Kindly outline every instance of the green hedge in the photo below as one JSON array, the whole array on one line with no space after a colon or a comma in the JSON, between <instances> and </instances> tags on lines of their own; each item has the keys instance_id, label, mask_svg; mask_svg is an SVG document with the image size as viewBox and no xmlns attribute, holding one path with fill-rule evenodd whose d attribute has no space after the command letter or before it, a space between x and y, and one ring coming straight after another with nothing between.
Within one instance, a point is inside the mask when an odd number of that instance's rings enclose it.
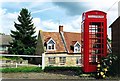
<instances>
[{"instance_id":1,"label":"green hedge","mask_svg":"<svg viewBox=\"0 0 120 81\"><path fill-rule=\"evenodd\" d=\"M46 72L49 71L73 71L82 72L82 68L80 67L56 67L53 66L49 67L45 67L44 71Z\"/></svg>"},{"instance_id":2,"label":"green hedge","mask_svg":"<svg viewBox=\"0 0 120 81\"><path fill-rule=\"evenodd\" d=\"M20 67L16 68L2 68L1 67L0 72L5 73L11 73L24 72L42 72L42 68L40 67ZM57 71L74 71L80 74L82 73L82 71L81 67L45 67L44 72Z\"/></svg>"},{"instance_id":3,"label":"green hedge","mask_svg":"<svg viewBox=\"0 0 120 81\"><path fill-rule=\"evenodd\" d=\"M42 68L38 67L19 67L17 68L2 68L1 67L0 72L5 73L10 73L23 72L41 72L42 70Z\"/></svg>"}]
</instances>

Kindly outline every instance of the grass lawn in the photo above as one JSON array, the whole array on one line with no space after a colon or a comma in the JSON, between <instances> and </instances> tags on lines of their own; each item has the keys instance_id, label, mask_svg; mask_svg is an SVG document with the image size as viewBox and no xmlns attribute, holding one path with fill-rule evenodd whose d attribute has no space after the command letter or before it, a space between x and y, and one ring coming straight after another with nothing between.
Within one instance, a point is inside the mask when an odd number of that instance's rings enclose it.
<instances>
[{"instance_id":1,"label":"grass lawn","mask_svg":"<svg viewBox=\"0 0 120 81\"><path fill-rule=\"evenodd\" d=\"M11 73L24 72L24 73L27 72L41 72L42 70L42 68L41 67L37 67L31 66L32 67L28 66L30 67L24 67L12 68L0 68L0 72L5 73Z\"/></svg>"},{"instance_id":2,"label":"grass lawn","mask_svg":"<svg viewBox=\"0 0 120 81\"><path fill-rule=\"evenodd\" d=\"M10 57L0 56L0 60L10 60L14 61L19 60L24 60L22 58L16 57Z\"/></svg>"}]
</instances>

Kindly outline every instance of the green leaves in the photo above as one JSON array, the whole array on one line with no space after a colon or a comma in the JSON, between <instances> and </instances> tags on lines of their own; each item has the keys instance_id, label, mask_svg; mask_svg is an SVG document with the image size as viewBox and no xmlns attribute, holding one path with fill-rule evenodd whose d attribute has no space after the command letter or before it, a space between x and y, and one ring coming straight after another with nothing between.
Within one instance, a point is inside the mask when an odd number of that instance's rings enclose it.
<instances>
[{"instance_id":1,"label":"green leaves","mask_svg":"<svg viewBox=\"0 0 120 81\"><path fill-rule=\"evenodd\" d=\"M11 35L13 39L13 42L10 43L9 52L9 53L14 54L16 54L25 55L23 54L28 55L33 55L35 53L36 41L37 43L36 37L38 37L34 35L35 31L36 33L34 25L32 22L32 18L33 19L31 16L30 12L25 8L21 8L23 9L21 10L19 16L18 14L18 19L19 23L14 22L14 25L16 29L16 31L11 30Z\"/></svg>"},{"instance_id":2,"label":"green leaves","mask_svg":"<svg viewBox=\"0 0 120 81\"><path fill-rule=\"evenodd\" d=\"M98 62L97 68L97 72L96 77L100 79L102 78L103 79L110 75L110 74L114 72L112 72L112 67L113 63L117 60L117 56L116 56L113 54L108 54L107 57L103 57L100 61L101 62Z\"/></svg>"}]
</instances>

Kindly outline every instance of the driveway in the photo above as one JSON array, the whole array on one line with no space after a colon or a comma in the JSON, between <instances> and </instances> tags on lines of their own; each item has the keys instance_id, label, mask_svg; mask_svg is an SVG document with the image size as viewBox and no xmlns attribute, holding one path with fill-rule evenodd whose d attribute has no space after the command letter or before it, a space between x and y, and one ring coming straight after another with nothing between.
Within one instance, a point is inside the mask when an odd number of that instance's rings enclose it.
<instances>
[{"instance_id":1,"label":"driveway","mask_svg":"<svg viewBox=\"0 0 120 81\"><path fill-rule=\"evenodd\" d=\"M1 81L57 81L55 80L60 81L89 81L87 80L91 81L95 81L97 80L93 77L80 77L76 75L70 74L55 73L39 72L41 73L2 73L2 77L0 77L0 78L4 79ZM113 78L111 79L105 80L106 81L120 81L120 77L119 79L117 78ZM103 81L103 80L99 80L99 81Z\"/></svg>"},{"instance_id":2,"label":"driveway","mask_svg":"<svg viewBox=\"0 0 120 81\"><path fill-rule=\"evenodd\" d=\"M81 77L73 75L57 74L51 73L42 72L40 73L2 73L2 77L0 78L7 79L81 79ZM87 79L87 78L86 77L86 79Z\"/></svg>"}]
</instances>

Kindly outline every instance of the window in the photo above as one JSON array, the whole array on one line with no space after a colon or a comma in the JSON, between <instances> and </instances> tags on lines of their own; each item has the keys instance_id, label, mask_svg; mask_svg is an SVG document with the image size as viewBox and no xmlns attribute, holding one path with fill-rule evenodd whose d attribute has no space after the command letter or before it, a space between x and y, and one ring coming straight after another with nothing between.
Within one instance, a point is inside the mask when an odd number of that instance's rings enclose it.
<instances>
[{"instance_id":1,"label":"window","mask_svg":"<svg viewBox=\"0 0 120 81\"><path fill-rule=\"evenodd\" d=\"M83 58L79 57L77 58L76 59L76 64L78 65L82 65L82 59Z\"/></svg>"},{"instance_id":2,"label":"window","mask_svg":"<svg viewBox=\"0 0 120 81\"><path fill-rule=\"evenodd\" d=\"M80 51L80 47L74 47L74 52L76 53Z\"/></svg>"},{"instance_id":3,"label":"window","mask_svg":"<svg viewBox=\"0 0 120 81\"><path fill-rule=\"evenodd\" d=\"M81 51L80 45L77 41L76 44L74 46L74 53L80 53Z\"/></svg>"},{"instance_id":4,"label":"window","mask_svg":"<svg viewBox=\"0 0 120 81\"><path fill-rule=\"evenodd\" d=\"M0 51L7 51L8 47L4 46L0 46Z\"/></svg>"},{"instance_id":5,"label":"window","mask_svg":"<svg viewBox=\"0 0 120 81\"><path fill-rule=\"evenodd\" d=\"M53 44L48 44L48 49L50 50L54 50L55 49L55 45Z\"/></svg>"},{"instance_id":6,"label":"window","mask_svg":"<svg viewBox=\"0 0 120 81\"><path fill-rule=\"evenodd\" d=\"M60 65L64 65L66 62L66 57L60 57Z\"/></svg>"},{"instance_id":7,"label":"window","mask_svg":"<svg viewBox=\"0 0 120 81\"><path fill-rule=\"evenodd\" d=\"M103 53L102 51L105 50L103 48L104 46L102 41L104 36L102 35L104 35L103 30L104 32L103 23L104 22L90 22L89 25L89 63L94 65L95 63L95 66L98 60L98 57L99 59ZM97 56L99 55L99 57Z\"/></svg>"},{"instance_id":8,"label":"window","mask_svg":"<svg viewBox=\"0 0 120 81\"><path fill-rule=\"evenodd\" d=\"M56 44L54 40L51 38L47 43L47 50L55 50L56 48L55 49L55 44Z\"/></svg>"},{"instance_id":9,"label":"window","mask_svg":"<svg viewBox=\"0 0 120 81\"><path fill-rule=\"evenodd\" d=\"M98 59L97 55L95 55L91 54L90 56L89 54L89 62L93 64L97 64L95 63L99 60Z\"/></svg>"},{"instance_id":10,"label":"window","mask_svg":"<svg viewBox=\"0 0 120 81\"><path fill-rule=\"evenodd\" d=\"M49 60L49 64L55 64L55 57L50 57L48 58Z\"/></svg>"}]
</instances>

